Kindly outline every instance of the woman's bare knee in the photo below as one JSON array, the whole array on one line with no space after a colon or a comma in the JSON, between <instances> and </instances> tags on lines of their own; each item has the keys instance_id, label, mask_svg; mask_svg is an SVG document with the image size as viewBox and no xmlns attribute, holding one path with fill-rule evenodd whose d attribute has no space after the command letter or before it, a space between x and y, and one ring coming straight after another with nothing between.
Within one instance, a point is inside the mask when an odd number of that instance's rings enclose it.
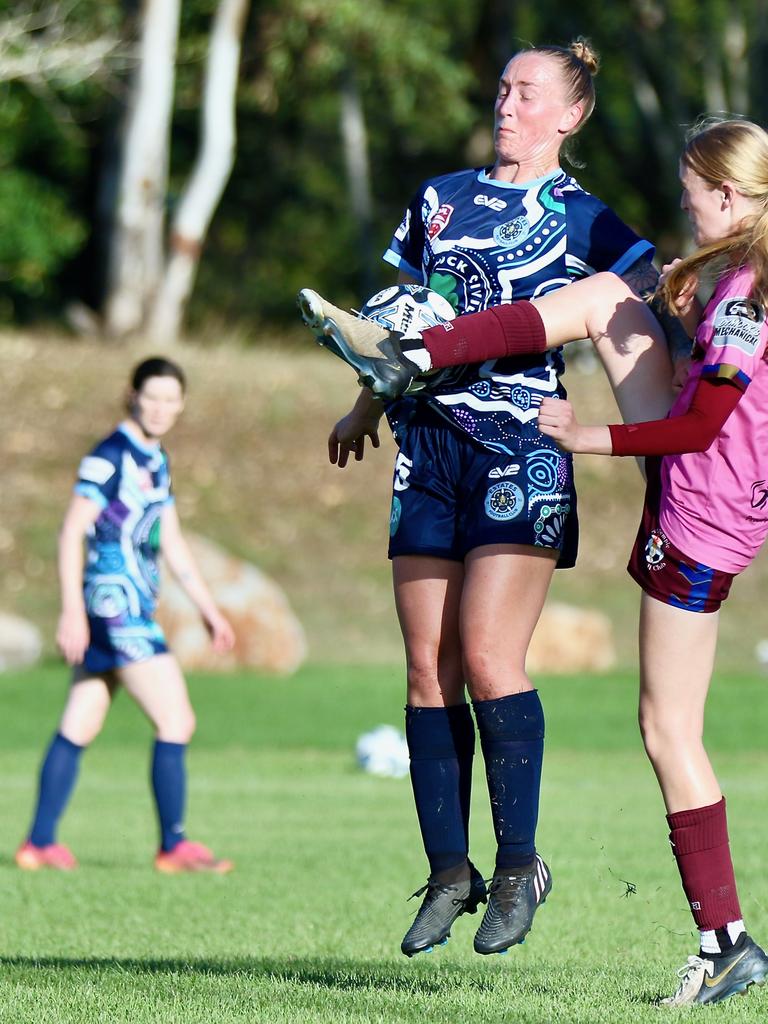
<instances>
[{"instance_id":1,"label":"woman's bare knee","mask_svg":"<svg viewBox=\"0 0 768 1024\"><path fill-rule=\"evenodd\" d=\"M174 708L170 709L154 722L158 739L168 742L181 743L185 744L190 742L196 729L196 716L190 706L188 709Z\"/></svg>"},{"instance_id":2,"label":"woman's bare knee","mask_svg":"<svg viewBox=\"0 0 768 1024\"><path fill-rule=\"evenodd\" d=\"M458 703L463 699L464 687L463 673L459 664L454 664L454 659L440 661L433 656L429 655L420 657L409 654L407 672L407 703L411 706L433 707Z\"/></svg>"},{"instance_id":3,"label":"woman's bare knee","mask_svg":"<svg viewBox=\"0 0 768 1024\"><path fill-rule=\"evenodd\" d=\"M474 700L487 700L532 689L533 686L526 672L523 658L511 662L503 658L493 651L486 648L476 648L471 645L464 653L464 663L468 689Z\"/></svg>"},{"instance_id":4,"label":"woman's bare knee","mask_svg":"<svg viewBox=\"0 0 768 1024\"><path fill-rule=\"evenodd\" d=\"M681 751L701 747L703 742L703 730L700 724L689 718L681 718L667 714L660 714L641 705L639 716L640 730L646 752L652 763L673 760Z\"/></svg>"},{"instance_id":5,"label":"woman's bare knee","mask_svg":"<svg viewBox=\"0 0 768 1024\"><path fill-rule=\"evenodd\" d=\"M95 679L76 679L71 688L59 725L59 733L77 746L87 746L97 737L102 728L111 703L111 689L105 680Z\"/></svg>"}]
</instances>

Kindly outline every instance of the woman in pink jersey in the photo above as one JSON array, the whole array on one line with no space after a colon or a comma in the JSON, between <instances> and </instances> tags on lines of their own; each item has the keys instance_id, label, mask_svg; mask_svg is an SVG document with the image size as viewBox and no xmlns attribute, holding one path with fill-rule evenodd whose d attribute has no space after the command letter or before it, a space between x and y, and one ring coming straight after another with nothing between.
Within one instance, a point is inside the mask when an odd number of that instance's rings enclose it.
<instances>
[{"instance_id":1,"label":"woman in pink jersey","mask_svg":"<svg viewBox=\"0 0 768 1024\"><path fill-rule=\"evenodd\" d=\"M714 663L720 607L735 576L751 562L768 533L768 454L768 132L745 120L722 120L700 127L690 138L681 157L682 206L691 221L697 252L667 267L661 297L694 336L690 373L666 420L593 427L579 425L567 400L544 398L539 409L539 428L570 452L647 457L648 483L642 520L628 569L643 590L640 623L640 721L645 747L659 781L666 806L672 847L700 938L700 954L687 958L676 993L664 1002L671 1005L718 1002L768 978L768 955L745 933L730 856L724 799L702 741L704 709ZM403 388L422 370L550 349L575 338L590 337L599 351L619 354L655 328L649 309L613 274L599 274L541 298L496 307L429 330L411 340L383 333L372 353L370 332L356 352L369 358L368 371L376 380L380 365L390 371L380 378L393 394L393 367L398 367ZM715 272L716 286L703 312L695 296L702 270ZM344 327L346 340L354 349L355 339ZM621 386L634 387L630 374Z\"/></svg>"}]
</instances>

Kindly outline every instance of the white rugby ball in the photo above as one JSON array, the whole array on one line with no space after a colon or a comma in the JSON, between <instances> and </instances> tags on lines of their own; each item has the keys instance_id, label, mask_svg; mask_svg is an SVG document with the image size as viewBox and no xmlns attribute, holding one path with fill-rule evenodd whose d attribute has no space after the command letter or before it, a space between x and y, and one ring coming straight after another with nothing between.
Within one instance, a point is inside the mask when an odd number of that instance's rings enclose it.
<instances>
[{"instance_id":1,"label":"white rugby ball","mask_svg":"<svg viewBox=\"0 0 768 1024\"><path fill-rule=\"evenodd\" d=\"M360 317L373 321L389 330L397 331L406 338L414 336L423 330L454 319L456 314L449 301L441 294L424 286L418 285L395 285L379 291L368 300L360 311Z\"/></svg>"}]
</instances>

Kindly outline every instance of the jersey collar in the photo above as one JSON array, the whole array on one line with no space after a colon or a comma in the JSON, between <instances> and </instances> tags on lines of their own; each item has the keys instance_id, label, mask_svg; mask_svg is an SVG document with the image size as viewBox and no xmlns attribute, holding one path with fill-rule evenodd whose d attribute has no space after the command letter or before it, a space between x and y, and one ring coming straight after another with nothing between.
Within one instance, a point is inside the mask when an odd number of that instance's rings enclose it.
<instances>
[{"instance_id":1,"label":"jersey collar","mask_svg":"<svg viewBox=\"0 0 768 1024\"><path fill-rule=\"evenodd\" d=\"M566 176L565 172L562 168L558 168L550 173L539 178L530 180L523 183L510 182L494 179L489 176L489 171L493 168L483 168L478 172L477 179L481 184L488 186L521 191L527 191L533 188L537 188L548 181L554 181L561 178L564 180Z\"/></svg>"},{"instance_id":2,"label":"jersey collar","mask_svg":"<svg viewBox=\"0 0 768 1024\"><path fill-rule=\"evenodd\" d=\"M157 453L160 447L160 442L158 441L153 444L144 444L122 423L118 425L117 430L127 437L131 444L140 451L147 455L153 455Z\"/></svg>"}]
</instances>

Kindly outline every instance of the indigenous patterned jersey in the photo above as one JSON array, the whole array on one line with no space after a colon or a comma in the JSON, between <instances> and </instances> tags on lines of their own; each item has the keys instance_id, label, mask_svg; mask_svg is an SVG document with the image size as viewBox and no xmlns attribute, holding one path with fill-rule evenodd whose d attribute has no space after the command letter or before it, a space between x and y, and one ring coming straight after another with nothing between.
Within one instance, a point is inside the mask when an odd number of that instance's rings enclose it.
<instances>
[{"instance_id":1,"label":"indigenous patterned jersey","mask_svg":"<svg viewBox=\"0 0 768 1024\"><path fill-rule=\"evenodd\" d=\"M414 197L383 259L447 297L458 314L475 312L500 303L536 297L598 271L624 272L641 257L652 258L654 247L634 234L613 212L560 169L543 178L520 185L491 179L485 171L473 169L429 179ZM489 361L483 364L442 371L419 397L395 401L387 410L394 433L411 416L415 402L426 400L458 427L489 449L513 454L533 446L558 450L554 442L540 434L535 425L542 397L564 392L558 381L564 369L561 349L538 356Z\"/></svg>"},{"instance_id":2,"label":"indigenous patterned jersey","mask_svg":"<svg viewBox=\"0 0 768 1024\"><path fill-rule=\"evenodd\" d=\"M689 556L708 566L731 573L742 571L753 559L768 533L768 369L766 351L768 332L764 308L750 298L753 276L749 268L740 268L723 275L706 307L695 337L691 371L685 385L670 411L670 417L686 413L700 377L726 378L745 391L714 443L704 452L665 456L662 463L661 527L674 544Z\"/></svg>"},{"instance_id":3,"label":"indigenous patterned jersey","mask_svg":"<svg viewBox=\"0 0 768 1024\"><path fill-rule=\"evenodd\" d=\"M154 612L159 582L158 555L160 544L160 517L163 506L172 500L167 456L160 446L145 447L120 426L114 433L100 442L80 464L75 492L96 502L102 510L88 537L84 584L88 614L103 618L148 619Z\"/></svg>"}]
</instances>

